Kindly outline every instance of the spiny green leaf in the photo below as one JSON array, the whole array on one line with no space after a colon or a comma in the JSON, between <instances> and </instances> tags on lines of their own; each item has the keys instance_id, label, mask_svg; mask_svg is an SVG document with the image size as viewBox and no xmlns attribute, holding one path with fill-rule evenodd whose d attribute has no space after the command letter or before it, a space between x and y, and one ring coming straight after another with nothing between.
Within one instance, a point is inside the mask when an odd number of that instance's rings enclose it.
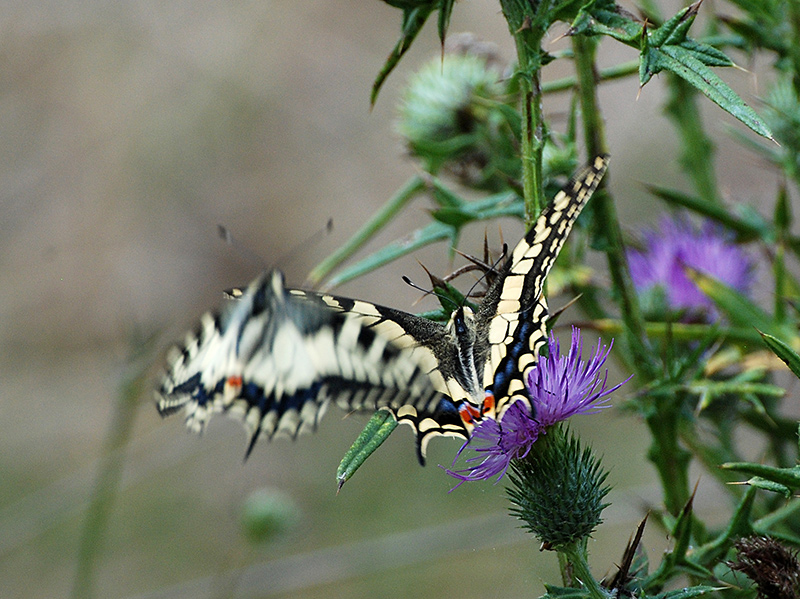
<instances>
[{"instance_id":1,"label":"spiny green leaf","mask_svg":"<svg viewBox=\"0 0 800 599\"><path fill-rule=\"evenodd\" d=\"M800 488L800 466L788 468L779 468L762 464L745 462L722 463L721 468L739 472L782 485L791 489ZM751 480L747 484L762 485L760 488L765 488L760 482L756 481L755 483Z\"/></svg>"},{"instance_id":2,"label":"spiny green leaf","mask_svg":"<svg viewBox=\"0 0 800 599\"><path fill-rule=\"evenodd\" d=\"M677 44L686 39L686 35L695 18L701 2L696 2L681 10L675 15L659 27L649 32L647 36L650 45L657 47L672 44Z\"/></svg>"},{"instance_id":3,"label":"spiny green leaf","mask_svg":"<svg viewBox=\"0 0 800 599\"><path fill-rule=\"evenodd\" d=\"M681 42L680 46L688 50L699 60L708 66L719 67L732 67L736 64L722 51L706 43L702 43L690 38Z\"/></svg>"},{"instance_id":4,"label":"spiny green leaf","mask_svg":"<svg viewBox=\"0 0 800 599\"><path fill-rule=\"evenodd\" d=\"M712 101L758 134L773 140L772 133L762 119L721 79L689 49L678 45L669 45L658 48L649 48L643 58L643 70L640 70L640 82L643 86L653 75L663 70L670 71L686 80Z\"/></svg>"},{"instance_id":5,"label":"spiny green leaf","mask_svg":"<svg viewBox=\"0 0 800 599\"><path fill-rule=\"evenodd\" d=\"M394 416L388 410L381 410L375 413L341 461L336 474L339 490L346 481L350 479L355 472L374 451L383 443L398 425Z\"/></svg>"},{"instance_id":6,"label":"spiny green leaf","mask_svg":"<svg viewBox=\"0 0 800 599\"><path fill-rule=\"evenodd\" d=\"M584 34L589 35L606 35L626 44L637 47L642 33L642 25L623 16L613 10L605 10L592 7L580 10L572 23L568 35Z\"/></svg>"},{"instance_id":7,"label":"spiny green leaf","mask_svg":"<svg viewBox=\"0 0 800 599\"><path fill-rule=\"evenodd\" d=\"M799 379L800 377L800 355L796 352L786 343L772 335L759 331L764 342L774 354L780 358Z\"/></svg>"}]
</instances>

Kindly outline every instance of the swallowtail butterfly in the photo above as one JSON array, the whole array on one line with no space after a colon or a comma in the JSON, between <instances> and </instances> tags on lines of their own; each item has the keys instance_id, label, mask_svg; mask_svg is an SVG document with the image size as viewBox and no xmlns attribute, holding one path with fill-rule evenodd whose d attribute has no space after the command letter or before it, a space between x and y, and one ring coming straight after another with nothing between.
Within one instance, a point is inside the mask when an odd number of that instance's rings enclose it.
<instances>
[{"instance_id":1,"label":"swallowtail butterfly","mask_svg":"<svg viewBox=\"0 0 800 599\"><path fill-rule=\"evenodd\" d=\"M369 302L285 287L283 274L275 269L260 276L218 312L204 315L196 332L188 335L184 345L171 351L168 370L161 385L157 407L163 416L185 407L188 427L200 432L215 411L241 416L250 435L249 454L258 438L312 432L331 402L348 411L389 410L399 422L409 424L416 432L418 455L422 463L429 440L438 435L468 438L476 423L485 418L499 419L515 401L530 405L524 382L546 340L547 305L543 293L543 283L579 213L604 176L608 159L601 155L579 172L557 196L501 265L476 312L466 307L455 309L447 325Z\"/></svg>"}]
</instances>

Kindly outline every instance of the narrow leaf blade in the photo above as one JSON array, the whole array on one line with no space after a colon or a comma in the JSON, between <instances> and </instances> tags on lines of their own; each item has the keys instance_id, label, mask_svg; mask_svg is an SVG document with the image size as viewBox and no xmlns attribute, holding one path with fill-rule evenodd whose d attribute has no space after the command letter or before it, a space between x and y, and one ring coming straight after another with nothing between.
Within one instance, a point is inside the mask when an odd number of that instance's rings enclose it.
<instances>
[{"instance_id":1,"label":"narrow leaf blade","mask_svg":"<svg viewBox=\"0 0 800 599\"><path fill-rule=\"evenodd\" d=\"M338 488L337 493L346 481L350 479L356 471L377 448L385 441L398 425L398 423L392 414L386 410L380 410L374 414L341 461L336 473Z\"/></svg>"}]
</instances>

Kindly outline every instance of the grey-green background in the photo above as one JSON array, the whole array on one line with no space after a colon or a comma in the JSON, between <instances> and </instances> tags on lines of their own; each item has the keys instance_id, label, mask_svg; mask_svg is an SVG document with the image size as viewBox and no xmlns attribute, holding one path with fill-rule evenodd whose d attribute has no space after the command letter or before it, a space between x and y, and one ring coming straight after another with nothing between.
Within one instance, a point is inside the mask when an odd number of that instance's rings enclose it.
<instances>
[{"instance_id":1,"label":"grey-green background","mask_svg":"<svg viewBox=\"0 0 800 599\"><path fill-rule=\"evenodd\" d=\"M214 227L221 222L262 262L286 269L290 281L300 285L309 268L352 234L415 170L392 129L399 95L410 71L439 52L434 25L429 25L369 111L369 87L399 31L399 12L376 0L82 1L67 3L6 1L0 21L0 597L65 597L72 586L80 531L132 340L137 332L159 334L149 386L154 386L164 349L221 298L221 290L251 280L264 265L218 240ZM506 516L502 485L471 485L448 494L452 482L436 464L449 465L459 442L434 440L426 469L417 466L411 432L401 427L337 497L333 475L339 460L366 420L331 410L317 436L260 444L246 464L242 460L246 443L239 423L217 418L202 439L185 433L180 416L162 422L147 391L142 398L97 572L97 597L515 597L540 595L543 581L557 582L555 556L544 552ZM638 96L634 79L603 86L602 97L613 159L611 181L626 229L654 222L661 207L645 196L640 181L686 186L673 159L676 139L660 115L661 83L656 79ZM658 497L654 474L645 461L646 438L641 422L610 410L601 416L577 418L573 426L602 454L614 485L607 520L590 546L597 575L613 568L638 520ZM770 208L777 177L732 143L724 130L735 123L715 107L703 107L719 145L723 189L730 199ZM250 493L262 487L281 488L298 503L301 520L275 543L256 549L244 543L238 524L239 506ZM338 291L411 311L418 294L401 283L401 274L425 281L414 258L407 258ZM462 0L455 8L451 31L471 31L498 44L507 59L513 51L497 2ZM426 222L426 201L419 201L369 248L374 249ZM721 75L757 107L765 81L732 68ZM698 471L701 513L725 512L711 479ZM451 269L442 247L416 256L438 273ZM546 111L563 129L568 103L564 95L547 98ZM634 58L634 52L604 42L603 64ZM653 526L646 539L654 561L668 542ZM464 239L463 249L476 251L485 229L476 225ZM511 242L521 234L521 224L507 222L501 232ZM547 68L546 79L569 75L567 64ZM316 235L330 216L335 220L331 235ZM498 245L500 232L492 225L488 234Z\"/></svg>"}]
</instances>

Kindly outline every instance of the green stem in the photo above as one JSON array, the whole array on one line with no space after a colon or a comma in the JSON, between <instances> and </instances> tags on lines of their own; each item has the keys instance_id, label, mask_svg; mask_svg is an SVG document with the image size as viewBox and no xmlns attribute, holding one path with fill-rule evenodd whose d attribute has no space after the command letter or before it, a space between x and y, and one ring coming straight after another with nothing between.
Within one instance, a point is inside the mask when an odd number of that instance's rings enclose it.
<instances>
[{"instance_id":1,"label":"green stem","mask_svg":"<svg viewBox=\"0 0 800 599\"><path fill-rule=\"evenodd\" d=\"M657 368L650 357L644 321L630 274L613 196L606 189L607 176L594 197L596 227L605 237L605 250L614 291L620 302L622 317L626 327L625 340L630 349L639 373L644 375L643 382L651 379L657 375ZM573 39L573 48L579 86L578 90L584 126L584 136L589 157L608 153L603 122L597 96L597 83L594 59L597 41L577 34Z\"/></svg>"},{"instance_id":2,"label":"green stem","mask_svg":"<svg viewBox=\"0 0 800 599\"><path fill-rule=\"evenodd\" d=\"M132 432L139 400L145 384L152 357L148 344L142 344L130 362L129 369L119 391L111 426L104 445L104 450L99 472L89 503L78 550L76 575L72 590L71 597L78 599L90 598L94 596L94 575L96 562L101 553L105 530L110 516L112 507L121 478L124 464L124 450L130 439Z\"/></svg>"},{"instance_id":3,"label":"green stem","mask_svg":"<svg viewBox=\"0 0 800 599\"><path fill-rule=\"evenodd\" d=\"M789 20L791 27L793 40L788 46L792 67L793 86L796 94L800 94L800 5L796 2L788 2Z\"/></svg>"},{"instance_id":4,"label":"green stem","mask_svg":"<svg viewBox=\"0 0 800 599\"><path fill-rule=\"evenodd\" d=\"M543 181L542 164L542 157L544 145L544 129L542 111L542 92L540 78L540 67L537 57L532 56L526 39L521 35L517 35L517 48L521 74L520 84L522 101L522 144L521 151L523 182L523 193L526 217L526 227L530 227L546 204Z\"/></svg>"},{"instance_id":5,"label":"green stem","mask_svg":"<svg viewBox=\"0 0 800 599\"><path fill-rule=\"evenodd\" d=\"M664 497L665 506L670 514L675 515L679 514L688 500L690 495L688 476L688 465L692 455L678 444L678 423L677 406L664 405L667 403L659 400L659 405L647 416L646 421L651 433L653 441L648 452L648 457L655 467L661 481ZM675 398L676 405L679 400Z\"/></svg>"},{"instance_id":6,"label":"green stem","mask_svg":"<svg viewBox=\"0 0 800 599\"><path fill-rule=\"evenodd\" d=\"M561 547L558 550L560 555L564 556L565 560L559 560L561 564L566 560L565 570L568 571L572 579L570 586L585 588L592 599L607 599L611 596L604 590L592 574L587 561L585 543L581 540L572 545Z\"/></svg>"},{"instance_id":7,"label":"green stem","mask_svg":"<svg viewBox=\"0 0 800 599\"><path fill-rule=\"evenodd\" d=\"M614 80L638 73L640 60L626 62L603 69L598 72L597 79L601 82ZM567 77L542 83L542 94L552 93L569 90L577 86L578 82L577 77Z\"/></svg>"},{"instance_id":8,"label":"green stem","mask_svg":"<svg viewBox=\"0 0 800 599\"><path fill-rule=\"evenodd\" d=\"M717 339L733 343L758 344L761 340L759 333L754 328L742 327L721 327L702 324L669 323L659 322L649 322L644 325L647 337L663 339L669 337L674 340L681 341L701 341L709 336L710 332L714 331ZM576 322L577 327L593 329L601 333L612 335L622 334L626 325L619 320L611 319L596 319L585 323Z\"/></svg>"},{"instance_id":9,"label":"green stem","mask_svg":"<svg viewBox=\"0 0 800 599\"><path fill-rule=\"evenodd\" d=\"M721 201L717 185L714 167L714 145L705 132L697 102L697 90L682 78L669 74L668 79L669 98L665 106L665 112L674 124L681 142L681 153L679 162L684 172L689 175L698 194L703 200L720 205Z\"/></svg>"},{"instance_id":10,"label":"green stem","mask_svg":"<svg viewBox=\"0 0 800 599\"><path fill-rule=\"evenodd\" d=\"M426 182L421 176L417 175L409 180L387 203L344 244L316 266L308 275L308 281L314 286L320 283L334 269L351 256L382 228L412 199L426 187Z\"/></svg>"}]
</instances>

